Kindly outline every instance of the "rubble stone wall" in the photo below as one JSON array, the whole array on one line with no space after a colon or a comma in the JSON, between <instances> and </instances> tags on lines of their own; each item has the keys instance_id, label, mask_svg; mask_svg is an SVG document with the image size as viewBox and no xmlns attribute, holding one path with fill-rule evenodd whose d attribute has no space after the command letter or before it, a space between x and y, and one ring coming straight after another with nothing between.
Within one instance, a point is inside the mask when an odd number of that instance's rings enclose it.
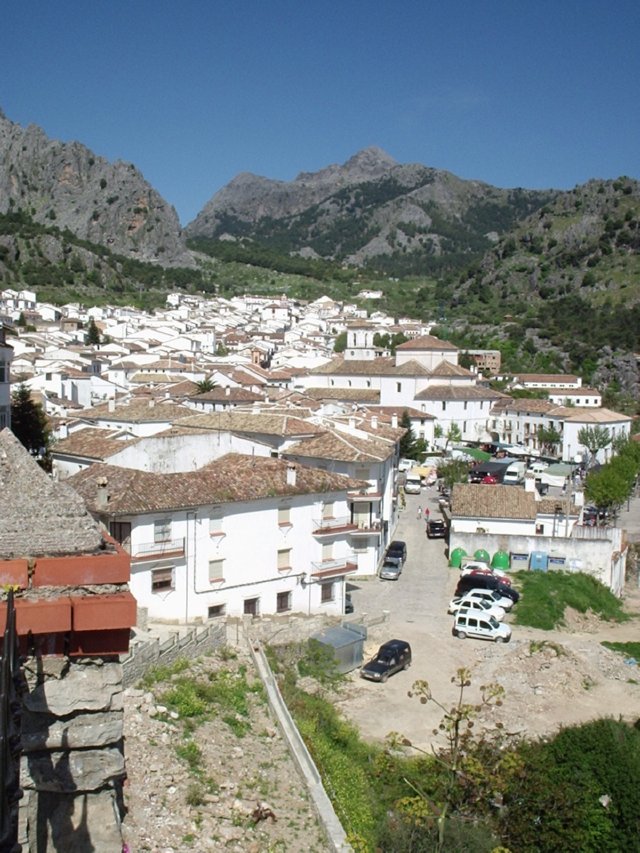
<instances>
[{"instance_id":1,"label":"rubble stone wall","mask_svg":"<svg viewBox=\"0 0 640 853\"><path fill-rule=\"evenodd\" d=\"M120 826L123 783L126 775L123 748L123 700L122 667L117 658L105 658L31 657L24 664L27 691L22 698L22 750L20 782L24 795L20 803L19 840L25 852L36 853L45 850L73 853L90 850L96 853L114 853L121 850L122 838Z\"/></svg>"}]
</instances>

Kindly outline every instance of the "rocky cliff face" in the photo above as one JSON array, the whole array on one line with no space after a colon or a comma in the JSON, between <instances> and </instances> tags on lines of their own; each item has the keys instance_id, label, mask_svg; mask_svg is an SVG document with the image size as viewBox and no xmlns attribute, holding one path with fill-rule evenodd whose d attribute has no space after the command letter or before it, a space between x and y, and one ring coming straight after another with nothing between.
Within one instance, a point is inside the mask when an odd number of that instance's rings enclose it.
<instances>
[{"instance_id":1,"label":"rocky cliff face","mask_svg":"<svg viewBox=\"0 0 640 853\"><path fill-rule=\"evenodd\" d=\"M116 253L143 261L156 261L165 266L193 266L193 260L186 248L176 212L146 181L134 165L121 162L111 163L77 142L66 143L50 139L42 130L34 125L24 128L10 121L0 111L0 213L26 211L37 222L69 230L79 237L106 246Z\"/></svg>"},{"instance_id":2,"label":"rocky cliff face","mask_svg":"<svg viewBox=\"0 0 640 853\"><path fill-rule=\"evenodd\" d=\"M480 182L462 180L447 172L416 164L399 164L379 148L367 148L342 165L333 165L314 173L302 173L290 182L272 180L244 172L214 195L194 221L185 229L188 236L221 239L250 239L294 254L338 260L361 266L382 257L400 259L407 255L439 257L452 252L470 253L482 251L490 246L493 240L516 221L544 204L551 193L520 190L502 190Z\"/></svg>"}]
</instances>

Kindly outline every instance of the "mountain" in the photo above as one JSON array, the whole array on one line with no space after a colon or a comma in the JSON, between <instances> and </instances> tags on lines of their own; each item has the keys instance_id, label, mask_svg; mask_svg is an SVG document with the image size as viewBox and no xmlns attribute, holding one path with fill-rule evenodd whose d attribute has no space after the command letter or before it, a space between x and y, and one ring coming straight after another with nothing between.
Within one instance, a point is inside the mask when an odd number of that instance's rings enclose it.
<instances>
[{"instance_id":1,"label":"mountain","mask_svg":"<svg viewBox=\"0 0 640 853\"><path fill-rule=\"evenodd\" d=\"M107 247L117 254L142 261L158 262L164 266L194 266L194 261L186 246L176 212L143 177L134 165L119 161L112 163L96 155L79 142L66 143L50 139L38 126L24 128L12 122L0 111L0 214L25 213L36 223L56 226L63 232L66 228L77 237Z\"/></svg>"},{"instance_id":2,"label":"mountain","mask_svg":"<svg viewBox=\"0 0 640 853\"><path fill-rule=\"evenodd\" d=\"M196 247L198 238L250 242L291 255L323 259L395 274L432 272L462 265L478 257L519 221L556 197L557 191L504 190L478 181L463 180L450 173L417 164L400 164L379 148L366 148L342 165L332 165L315 173L301 173L292 181L277 181L247 173L240 174L215 194L185 231Z\"/></svg>"}]
</instances>

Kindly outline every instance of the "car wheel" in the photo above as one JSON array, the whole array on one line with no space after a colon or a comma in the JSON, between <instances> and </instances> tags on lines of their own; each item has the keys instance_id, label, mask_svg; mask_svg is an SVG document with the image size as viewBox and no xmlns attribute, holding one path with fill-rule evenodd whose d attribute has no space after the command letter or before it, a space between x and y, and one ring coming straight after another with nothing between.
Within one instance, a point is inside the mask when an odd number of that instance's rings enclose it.
<instances>
[{"instance_id":1,"label":"car wheel","mask_svg":"<svg viewBox=\"0 0 640 853\"><path fill-rule=\"evenodd\" d=\"M388 679L388 673L384 673L381 677L380 681L382 682L380 683L385 683Z\"/></svg>"},{"instance_id":2,"label":"car wheel","mask_svg":"<svg viewBox=\"0 0 640 853\"><path fill-rule=\"evenodd\" d=\"M405 664L403 668L405 670L406 670L410 667L411 663L411 661L410 661L406 663Z\"/></svg>"},{"instance_id":3,"label":"car wheel","mask_svg":"<svg viewBox=\"0 0 640 853\"><path fill-rule=\"evenodd\" d=\"M467 636L465 632L463 631L458 631L457 633L457 637L460 639L465 639Z\"/></svg>"},{"instance_id":4,"label":"car wheel","mask_svg":"<svg viewBox=\"0 0 640 853\"><path fill-rule=\"evenodd\" d=\"M501 636L499 636L495 638L495 642L498 643L503 643L505 642L505 638Z\"/></svg>"}]
</instances>

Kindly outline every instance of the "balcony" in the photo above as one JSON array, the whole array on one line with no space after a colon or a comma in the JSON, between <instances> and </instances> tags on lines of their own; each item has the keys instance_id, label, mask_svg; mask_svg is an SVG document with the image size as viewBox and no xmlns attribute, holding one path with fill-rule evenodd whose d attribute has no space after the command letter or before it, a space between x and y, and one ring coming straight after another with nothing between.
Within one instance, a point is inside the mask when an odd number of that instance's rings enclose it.
<instances>
[{"instance_id":1,"label":"balcony","mask_svg":"<svg viewBox=\"0 0 640 853\"><path fill-rule=\"evenodd\" d=\"M381 522L378 520L366 519L362 519L355 518L354 523L355 529L350 531L350 536L370 536L374 535L379 536L381 532Z\"/></svg>"},{"instance_id":2,"label":"balcony","mask_svg":"<svg viewBox=\"0 0 640 853\"><path fill-rule=\"evenodd\" d=\"M384 497L377 486L373 486L368 489L362 489L348 490L347 496L350 501L380 501Z\"/></svg>"},{"instance_id":3,"label":"balcony","mask_svg":"<svg viewBox=\"0 0 640 853\"><path fill-rule=\"evenodd\" d=\"M324 536L334 536L346 532L351 532L357 528L357 525L352 521L350 516L343 516L341 517L335 517L318 519L312 521L313 527L313 535L321 537Z\"/></svg>"},{"instance_id":4,"label":"balcony","mask_svg":"<svg viewBox=\"0 0 640 853\"><path fill-rule=\"evenodd\" d=\"M328 578L341 576L357 571L357 557L353 554L349 554L344 557L321 561L321 562L311 562L311 575L315 578Z\"/></svg>"},{"instance_id":5,"label":"balcony","mask_svg":"<svg viewBox=\"0 0 640 853\"><path fill-rule=\"evenodd\" d=\"M141 543L129 547L132 562L139 562L155 560L163 558L183 557L185 552L185 541L183 537L179 539L157 542Z\"/></svg>"}]
</instances>

